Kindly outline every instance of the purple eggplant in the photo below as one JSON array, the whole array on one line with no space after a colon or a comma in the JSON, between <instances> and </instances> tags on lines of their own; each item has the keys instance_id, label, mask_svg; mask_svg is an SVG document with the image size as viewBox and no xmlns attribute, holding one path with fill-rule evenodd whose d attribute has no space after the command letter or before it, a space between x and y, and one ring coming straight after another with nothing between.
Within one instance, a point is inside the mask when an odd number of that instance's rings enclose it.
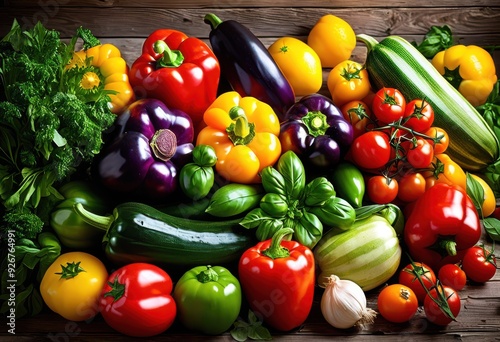
<instances>
[{"instance_id":1,"label":"purple eggplant","mask_svg":"<svg viewBox=\"0 0 500 342\"><path fill-rule=\"evenodd\" d=\"M204 21L211 26L209 38L213 51L219 62L221 70L221 78L229 83L233 89L242 96L252 96L270 105L276 113L278 118L282 119L287 110L295 103L295 95L292 87L267 49L259 39L245 26L234 20L221 21L218 17L210 13L205 16Z\"/></svg>"},{"instance_id":2,"label":"purple eggplant","mask_svg":"<svg viewBox=\"0 0 500 342\"><path fill-rule=\"evenodd\" d=\"M118 193L125 193L155 200L164 198L178 189L178 175L182 167L191 160L192 156L194 133L194 128L191 118L185 113L179 110L169 108L161 101L154 99L141 99L131 104L116 120L113 127L112 138L106 142L105 146L97 157L92 168L95 177L107 188Z\"/></svg>"},{"instance_id":3,"label":"purple eggplant","mask_svg":"<svg viewBox=\"0 0 500 342\"><path fill-rule=\"evenodd\" d=\"M343 116L339 108L328 98L320 94L312 94L303 97L294 104L287 112L285 116L285 120L281 123L280 140L282 146L283 152L290 150L294 151L303 161L313 166L326 167L334 167L343 159L353 141L353 129L351 125Z\"/></svg>"}]
</instances>

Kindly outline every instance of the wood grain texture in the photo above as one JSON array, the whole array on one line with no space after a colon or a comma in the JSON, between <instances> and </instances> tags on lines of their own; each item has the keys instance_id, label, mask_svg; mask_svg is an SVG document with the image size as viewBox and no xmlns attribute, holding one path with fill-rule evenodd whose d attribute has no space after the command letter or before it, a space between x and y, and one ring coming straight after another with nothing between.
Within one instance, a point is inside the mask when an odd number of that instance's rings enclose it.
<instances>
[{"instance_id":1,"label":"wood grain texture","mask_svg":"<svg viewBox=\"0 0 500 342\"><path fill-rule=\"evenodd\" d=\"M389 2L382 0L367 1L333 0L303 0L299 1L281 0L255 0L251 1L245 0L169 0L165 1L153 0L142 0L138 1L122 0L4 0L4 6L14 7L39 6L96 7L128 7L175 8L260 8L278 7L295 8L320 7L343 8L355 8L386 7L390 5L390 7L460 7L481 6L500 6L500 0L483 0L469 1L439 0L441 1L429 0L416 1L408 0L393 0Z\"/></svg>"},{"instance_id":2,"label":"wood grain texture","mask_svg":"<svg viewBox=\"0 0 500 342\"><path fill-rule=\"evenodd\" d=\"M462 0L423 0L419 1L399 0L386 1L312 0L293 1L287 0L221 0L136 0L5 0L0 3L0 38L8 32L14 19L27 27L39 20L48 27L60 31L64 40L73 35L77 27L82 26L90 29L104 43L112 43L118 47L130 66L140 54L144 39L154 30L160 28L177 29L208 42L209 26L203 22L203 16L210 11L218 15L224 20L233 19L245 24L267 47L279 37L287 35L306 40L309 31L318 19L326 13L334 14L348 21L357 33L368 33L380 40L391 34L400 35L410 41L421 41L431 25L450 25L457 41L464 44L475 44L483 46L500 46L500 0L478 0L473 2ZM321 290L317 288L315 300L310 316L300 328L286 334L273 332L273 340L282 341L353 341L411 342L416 341L464 341L477 342L499 340L500 332L500 271L493 280L485 284L468 284L460 294L462 301L462 309L457 321L445 327L434 326L427 321L421 307L414 318L406 324L391 324L379 316L374 323L363 330L341 330L331 327L322 317L319 305ZM0 341L130 341L128 337L115 333L99 316L87 322L68 322L53 313L46 311L41 315L16 321L16 336L9 335L5 329L0 329ZM234 341L228 333L213 338L187 331L177 323L165 333L149 340L174 341L184 340L189 341ZM361 62L366 58L366 48L359 43L353 52L352 59ZM368 305L375 310L379 288L367 292ZM327 95L326 81L329 70L324 68L324 83L320 92ZM493 54L498 70L500 70L500 52L498 48Z\"/></svg>"}]
</instances>

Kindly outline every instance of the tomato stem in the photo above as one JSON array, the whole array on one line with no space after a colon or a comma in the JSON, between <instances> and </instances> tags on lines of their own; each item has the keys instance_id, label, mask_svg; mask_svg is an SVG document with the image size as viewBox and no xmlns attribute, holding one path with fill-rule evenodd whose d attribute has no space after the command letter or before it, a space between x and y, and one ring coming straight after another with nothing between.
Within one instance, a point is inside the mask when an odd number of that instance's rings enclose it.
<instances>
[{"instance_id":1,"label":"tomato stem","mask_svg":"<svg viewBox=\"0 0 500 342\"><path fill-rule=\"evenodd\" d=\"M62 271L60 272L54 273L60 275L61 275L60 279L70 279L75 277L81 272L85 272L85 271L80 265L81 261L77 262L68 262L66 266L61 265Z\"/></svg>"}]
</instances>

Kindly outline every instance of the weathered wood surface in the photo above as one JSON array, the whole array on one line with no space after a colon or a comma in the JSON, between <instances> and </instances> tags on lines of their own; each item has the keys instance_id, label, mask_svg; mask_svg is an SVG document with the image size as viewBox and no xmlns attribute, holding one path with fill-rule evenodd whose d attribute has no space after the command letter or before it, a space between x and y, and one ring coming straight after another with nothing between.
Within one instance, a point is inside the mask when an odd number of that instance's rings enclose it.
<instances>
[{"instance_id":1,"label":"weathered wood surface","mask_svg":"<svg viewBox=\"0 0 500 342\"><path fill-rule=\"evenodd\" d=\"M431 25L450 25L457 41L466 44L475 44L483 46L500 46L500 0L478 0L473 2L461 0L386 1L310 0L295 1L283 0L223 1L205 0L135 0L6 0L0 3L0 37L6 35L15 17L22 25L30 26L40 19L47 27L59 30L64 38L71 36L80 25L89 28L104 43L114 43L122 52L129 65L139 56L143 41L156 28L168 28L177 29L207 41L210 27L203 22L203 16L210 11L224 19L235 19L249 27L267 46L280 36L288 35L304 39L316 21L326 13L334 14L348 21L356 33L366 33L381 39L390 34L400 35L411 41L420 41ZM427 322L421 309L408 324L391 324L379 316L373 325L361 330L338 330L328 325L321 315L319 307L320 289L316 292L316 299L309 318L301 328L287 334L273 333L273 340L287 341L312 340L316 341L341 340L370 341L376 340L391 341L451 340L474 341L491 341L500 339L500 272L487 284L468 284L460 294L462 301L462 310L457 321L445 327L437 327ZM129 341L127 337L113 332L99 316L88 322L68 322L53 313L47 312L37 317L16 321L16 337L7 333L4 323L0 332L0 341L39 341L100 340ZM207 336L193 334L185 331L176 323L169 331L152 340L172 341L185 340L193 341L210 340ZM359 44L353 53L352 60L364 61L366 49ZM368 305L376 309L376 300L381 287L367 293ZM213 339L232 342L231 336L227 333ZM500 70L500 54L498 50L493 55Z\"/></svg>"}]
</instances>

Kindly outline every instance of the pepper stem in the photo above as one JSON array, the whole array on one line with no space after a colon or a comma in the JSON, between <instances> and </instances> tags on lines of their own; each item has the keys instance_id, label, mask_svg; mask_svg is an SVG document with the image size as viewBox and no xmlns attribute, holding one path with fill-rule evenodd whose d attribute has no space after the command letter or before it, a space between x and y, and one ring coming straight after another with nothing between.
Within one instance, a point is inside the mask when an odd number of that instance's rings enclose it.
<instances>
[{"instance_id":1,"label":"pepper stem","mask_svg":"<svg viewBox=\"0 0 500 342\"><path fill-rule=\"evenodd\" d=\"M222 22L222 20L212 13L207 13L204 18L204 22L210 25L212 30L217 28L219 24L223 23Z\"/></svg>"},{"instance_id":2,"label":"pepper stem","mask_svg":"<svg viewBox=\"0 0 500 342\"><path fill-rule=\"evenodd\" d=\"M81 217L83 221L96 228L103 230L108 230L111 226L115 219L116 210L113 215L106 216L98 215L89 211L85 209L82 203L78 202L73 207L76 213Z\"/></svg>"},{"instance_id":3,"label":"pepper stem","mask_svg":"<svg viewBox=\"0 0 500 342\"><path fill-rule=\"evenodd\" d=\"M161 129L156 131L151 139L150 144L152 150L155 156L163 161L167 161L174 156L177 148L177 138L175 134L171 130L167 129Z\"/></svg>"},{"instance_id":4,"label":"pepper stem","mask_svg":"<svg viewBox=\"0 0 500 342\"><path fill-rule=\"evenodd\" d=\"M325 134L327 130L330 126L327 122L327 116L319 111L309 111L305 116L301 118L302 121L306 126L310 135L317 137Z\"/></svg>"},{"instance_id":5,"label":"pepper stem","mask_svg":"<svg viewBox=\"0 0 500 342\"><path fill-rule=\"evenodd\" d=\"M440 246L446 250L447 254L451 256L455 256L457 254L456 247L456 242L452 240L443 240L440 242Z\"/></svg>"},{"instance_id":6,"label":"pepper stem","mask_svg":"<svg viewBox=\"0 0 500 342\"><path fill-rule=\"evenodd\" d=\"M180 50L171 50L164 40L159 40L154 43L153 50L158 54L163 54L161 58L157 60L157 68L174 67L178 67L182 64L184 60L184 56L182 54Z\"/></svg>"},{"instance_id":7,"label":"pepper stem","mask_svg":"<svg viewBox=\"0 0 500 342\"><path fill-rule=\"evenodd\" d=\"M217 272L214 270L213 269L211 265L208 265L206 270L200 272L196 277L199 282L203 283L212 282L216 282L218 279L219 278Z\"/></svg>"},{"instance_id":8,"label":"pepper stem","mask_svg":"<svg viewBox=\"0 0 500 342\"><path fill-rule=\"evenodd\" d=\"M283 258L289 257L291 252L286 248L281 246L281 242L285 236L293 233L294 231L292 228L286 227L277 231L272 237L270 247L262 252L262 254L272 259Z\"/></svg>"},{"instance_id":9,"label":"pepper stem","mask_svg":"<svg viewBox=\"0 0 500 342\"><path fill-rule=\"evenodd\" d=\"M230 109L228 114L234 122L230 124L230 126L226 128L226 131L230 140L232 141L234 145L246 145L252 141L255 135L255 125L249 122L244 110L240 106L235 106Z\"/></svg>"}]
</instances>

